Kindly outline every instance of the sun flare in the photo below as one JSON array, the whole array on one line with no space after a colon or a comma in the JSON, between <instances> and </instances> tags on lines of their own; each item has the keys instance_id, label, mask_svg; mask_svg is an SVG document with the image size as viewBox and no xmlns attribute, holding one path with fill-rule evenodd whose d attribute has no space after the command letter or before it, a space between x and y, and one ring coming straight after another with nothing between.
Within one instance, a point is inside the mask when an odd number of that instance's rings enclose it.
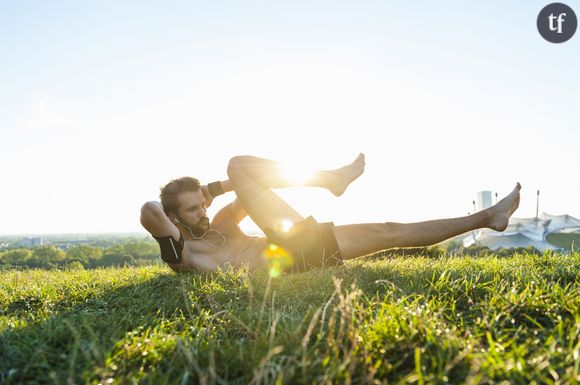
<instances>
[{"instance_id":1,"label":"sun flare","mask_svg":"<svg viewBox=\"0 0 580 385\"><path fill-rule=\"evenodd\" d=\"M307 181L311 180L314 176L314 172L310 169L305 166L300 164L297 162L280 162L279 166L282 177L292 184L299 185L305 184Z\"/></svg>"},{"instance_id":2,"label":"sun flare","mask_svg":"<svg viewBox=\"0 0 580 385\"><path fill-rule=\"evenodd\" d=\"M290 231L293 226L293 223L289 220L282 220L280 223L280 227L281 231L286 232L286 233Z\"/></svg>"}]
</instances>

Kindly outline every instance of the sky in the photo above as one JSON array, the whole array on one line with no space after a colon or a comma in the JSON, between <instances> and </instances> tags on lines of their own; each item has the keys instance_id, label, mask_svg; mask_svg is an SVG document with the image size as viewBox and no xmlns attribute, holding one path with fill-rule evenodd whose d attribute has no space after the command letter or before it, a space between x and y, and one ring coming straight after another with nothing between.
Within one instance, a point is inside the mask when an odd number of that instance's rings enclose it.
<instances>
[{"instance_id":1,"label":"sky","mask_svg":"<svg viewBox=\"0 0 580 385\"><path fill-rule=\"evenodd\" d=\"M366 172L339 198L320 188L292 187L276 192L305 216L339 224L374 222L410 222L467 215L478 190L490 190L504 197L519 180L523 187L517 217L533 217L536 212L536 191L540 189L540 212L580 216L579 179L580 32L563 44L548 44L536 30L536 16L548 2L481 2L294 1L290 2L112 1L6 1L0 2L0 234L24 234L144 232L138 220L142 203L158 199L159 187L175 177L192 175L204 183L226 178L227 160L236 155L253 155L283 161L307 170L336 168L353 161L360 151L366 154ZM209 217L236 197L231 192L217 198L209 209ZM259 230L248 218L241 223L246 232ZM580 14L580 1L565 2Z\"/></svg>"}]
</instances>

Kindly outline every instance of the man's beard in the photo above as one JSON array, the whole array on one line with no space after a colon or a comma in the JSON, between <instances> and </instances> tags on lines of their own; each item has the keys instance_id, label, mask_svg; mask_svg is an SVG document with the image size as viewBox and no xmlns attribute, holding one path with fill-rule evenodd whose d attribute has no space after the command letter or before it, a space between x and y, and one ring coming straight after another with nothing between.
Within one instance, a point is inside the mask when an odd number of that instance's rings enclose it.
<instances>
[{"instance_id":1,"label":"man's beard","mask_svg":"<svg viewBox=\"0 0 580 385\"><path fill-rule=\"evenodd\" d=\"M209 218L204 216L197 223L193 224L181 220L179 221L185 225L183 226L189 227L190 230L193 235L197 237L202 237L209 228Z\"/></svg>"}]
</instances>

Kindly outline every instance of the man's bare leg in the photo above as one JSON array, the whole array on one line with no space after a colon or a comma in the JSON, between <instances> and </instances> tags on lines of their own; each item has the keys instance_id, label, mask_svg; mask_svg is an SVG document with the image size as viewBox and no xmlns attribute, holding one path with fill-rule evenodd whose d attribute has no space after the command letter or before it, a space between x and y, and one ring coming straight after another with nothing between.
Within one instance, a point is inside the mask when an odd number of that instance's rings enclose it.
<instances>
[{"instance_id":1,"label":"man's bare leg","mask_svg":"<svg viewBox=\"0 0 580 385\"><path fill-rule=\"evenodd\" d=\"M360 154L355 161L350 164L335 170L329 170L317 171L313 173L314 177L300 184L296 184L286 180L282 174L279 162L251 156L237 156L231 159L228 166L228 174L231 185L247 213L262 230L266 228L277 229L283 221L297 222L305 219L298 212L271 190L277 188L296 186L322 187L339 196L343 193L350 183L363 173L365 164L364 155Z\"/></svg>"},{"instance_id":2,"label":"man's bare leg","mask_svg":"<svg viewBox=\"0 0 580 385\"><path fill-rule=\"evenodd\" d=\"M351 183L364 172L365 160L364 154L361 153L353 162L345 166L332 170L319 170L312 172L311 177L305 180L301 183L296 183L286 179L282 171L281 163L273 160L250 156L236 156L230 161L230 165L234 163L244 168L245 173L258 183L267 188L280 188L296 186L321 187L326 189L337 196L342 195L350 183Z\"/></svg>"},{"instance_id":3,"label":"man's bare leg","mask_svg":"<svg viewBox=\"0 0 580 385\"><path fill-rule=\"evenodd\" d=\"M500 232L507 228L509 218L519 206L521 184L517 183L512 192L495 205L489 208L468 216L448 219L442 219L413 223L396 223L392 222L359 224L336 226L334 230L340 250L344 259L351 259L379 251L395 247L418 247L432 245L457 235L480 228L489 228Z\"/></svg>"}]
</instances>

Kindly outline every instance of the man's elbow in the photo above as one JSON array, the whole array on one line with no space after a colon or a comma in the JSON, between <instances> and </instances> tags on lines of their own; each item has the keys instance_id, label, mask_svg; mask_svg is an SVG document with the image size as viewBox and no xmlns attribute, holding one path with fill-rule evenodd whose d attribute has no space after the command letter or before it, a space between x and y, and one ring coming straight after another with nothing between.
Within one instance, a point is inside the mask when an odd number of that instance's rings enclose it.
<instances>
[{"instance_id":1,"label":"man's elbow","mask_svg":"<svg viewBox=\"0 0 580 385\"><path fill-rule=\"evenodd\" d=\"M149 231L149 226L150 228L151 223L157 220L159 216L163 211L162 207L160 203L155 201L149 201L142 205L140 212L140 221L143 226Z\"/></svg>"},{"instance_id":2,"label":"man's elbow","mask_svg":"<svg viewBox=\"0 0 580 385\"><path fill-rule=\"evenodd\" d=\"M162 209L162 207L160 203L156 201L148 201L141 206L141 214L149 213L157 210Z\"/></svg>"}]
</instances>

